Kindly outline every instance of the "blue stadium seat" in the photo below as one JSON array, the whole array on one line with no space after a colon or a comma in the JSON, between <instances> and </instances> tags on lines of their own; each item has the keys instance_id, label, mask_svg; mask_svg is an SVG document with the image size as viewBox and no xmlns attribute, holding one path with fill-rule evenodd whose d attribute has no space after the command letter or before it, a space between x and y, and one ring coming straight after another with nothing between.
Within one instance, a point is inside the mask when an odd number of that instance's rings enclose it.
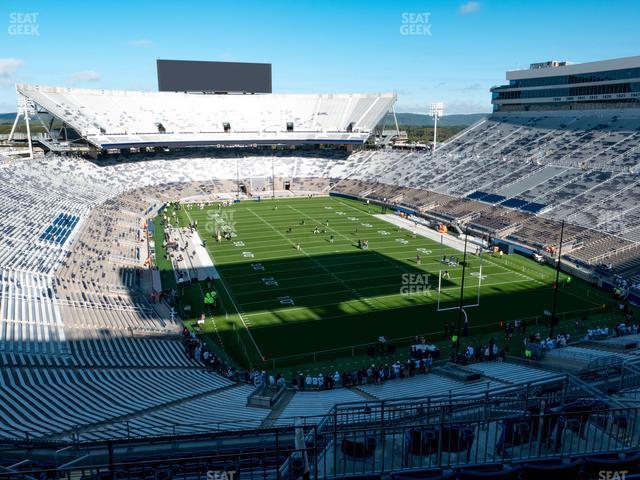
<instances>
[{"instance_id":1,"label":"blue stadium seat","mask_svg":"<svg viewBox=\"0 0 640 480\"><path fill-rule=\"evenodd\" d=\"M60 245L64 244L71 234L73 230L79 221L79 217L69 214L59 213L51 223L40 235L40 240L43 240Z\"/></svg>"},{"instance_id":2,"label":"blue stadium seat","mask_svg":"<svg viewBox=\"0 0 640 480\"><path fill-rule=\"evenodd\" d=\"M532 202L533 203L528 203L520 208L520 210L531 213L536 213L540 211L544 208L546 207L546 205Z\"/></svg>"},{"instance_id":3,"label":"blue stadium seat","mask_svg":"<svg viewBox=\"0 0 640 480\"><path fill-rule=\"evenodd\" d=\"M515 209L521 208L525 205L529 203L528 201L514 197L504 201L499 205L510 208L517 208Z\"/></svg>"},{"instance_id":4,"label":"blue stadium seat","mask_svg":"<svg viewBox=\"0 0 640 480\"><path fill-rule=\"evenodd\" d=\"M505 196L496 194L489 194L479 199L483 202L495 204L499 203L505 200L506 198Z\"/></svg>"},{"instance_id":5,"label":"blue stadium seat","mask_svg":"<svg viewBox=\"0 0 640 480\"><path fill-rule=\"evenodd\" d=\"M468 195L467 194L467 198L473 200L480 200L487 196L489 194L488 193L480 191L476 191L472 193Z\"/></svg>"}]
</instances>

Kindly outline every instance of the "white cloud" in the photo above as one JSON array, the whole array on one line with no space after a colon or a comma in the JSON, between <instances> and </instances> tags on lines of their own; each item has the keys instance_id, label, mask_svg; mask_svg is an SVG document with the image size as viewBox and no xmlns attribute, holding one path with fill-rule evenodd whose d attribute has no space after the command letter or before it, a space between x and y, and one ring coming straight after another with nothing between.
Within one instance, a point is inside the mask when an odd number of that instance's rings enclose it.
<instances>
[{"instance_id":1,"label":"white cloud","mask_svg":"<svg viewBox=\"0 0 640 480\"><path fill-rule=\"evenodd\" d=\"M154 44L152 40L146 39L138 39L134 40L129 40L128 45L136 47L147 48L152 47Z\"/></svg>"},{"instance_id":2,"label":"white cloud","mask_svg":"<svg viewBox=\"0 0 640 480\"><path fill-rule=\"evenodd\" d=\"M91 70L87 70L85 71L80 71L72 74L69 78L71 83L75 83L96 82L102 78L98 72Z\"/></svg>"},{"instance_id":3,"label":"white cloud","mask_svg":"<svg viewBox=\"0 0 640 480\"><path fill-rule=\"evenodd\" d=\"M476 1L468 1L460 6L459 8L459 12L461 15L465 15L473 13L478 11L480 7L480 3Z\"/></svg>"},{"instance_id":4,"label":"white cloud","mask_svg":"<svg viewBox=\"0 0 640 480\"><path fill-rule=\"evenodd\" d=\"M14 76L16 70L24 65L24 62L21 60L13 58L0 58L0 79L11 80Z\"/></svg>"}]
</instances>

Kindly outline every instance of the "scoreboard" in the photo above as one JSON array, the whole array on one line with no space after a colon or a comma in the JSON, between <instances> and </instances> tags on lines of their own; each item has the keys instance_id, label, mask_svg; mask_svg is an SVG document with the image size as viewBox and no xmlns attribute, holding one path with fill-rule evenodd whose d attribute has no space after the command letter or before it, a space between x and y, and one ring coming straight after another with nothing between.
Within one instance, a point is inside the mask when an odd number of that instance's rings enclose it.
<instances>
[{"instance_id":1,"label":"scoreboard","mask_svg":"<svg viewBox=\"0 0 640 480\"><path fill-rule=\"evenodd\" d=\"M272 93L271 64L263 63L223 62L175 60L163 60L157 59L157 67L158 87L159 91L178 92L263 93Z\"/></svg>"}]
</instances>

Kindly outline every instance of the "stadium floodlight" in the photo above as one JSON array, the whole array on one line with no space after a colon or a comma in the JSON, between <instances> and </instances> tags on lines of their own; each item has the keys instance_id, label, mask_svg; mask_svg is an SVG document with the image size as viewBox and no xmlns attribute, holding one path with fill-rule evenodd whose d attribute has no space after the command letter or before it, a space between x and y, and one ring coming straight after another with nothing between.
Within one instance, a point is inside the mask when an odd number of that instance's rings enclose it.
<instances>
[{"instance_id":1,"label":"stadium floodlight","mask_svg":"<svg viewBox=\"0 0 640 480\"><path fill-rule=\"evenodd\" d=\"M434 131L433 148L432 152L435 153L437 144L436 133L437 135L437 124L438 118L442 117L444 110L444 106L443 102L435 102L430 104L429 115L434 117Z\"/></svg>"},{"instance_id":2,"label":"stadium floodlight","mask_svg":"<svg viewBox=\"0 0 640 480\"><path fill-rule=\"evenodd\" d=\"M30 126L30 115L37 113L34 102L18 92L18 106L16 116L11 129L8 139L8 143L13 142L14 135L21 116L23 117L26 126L27 138L29 150L29 158L33 161L33 149Z\"/></svg>"}]
</instances>

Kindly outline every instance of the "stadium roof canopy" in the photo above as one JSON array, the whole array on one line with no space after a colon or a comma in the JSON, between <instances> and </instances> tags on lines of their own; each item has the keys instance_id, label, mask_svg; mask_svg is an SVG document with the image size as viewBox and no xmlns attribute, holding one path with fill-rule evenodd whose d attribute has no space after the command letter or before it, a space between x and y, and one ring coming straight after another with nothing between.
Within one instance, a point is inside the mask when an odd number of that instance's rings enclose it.
<instances>
[{"instance_id":1,"label":"stadium roof canopy","mask_svg":"<svg viewBox=\"0 0 640 480\"><path fill-rule=\"evenodd\" d=\"M194 146L201 145L339 143L361 143L366 141L375 127L392 108L396 100L395 93L367 94L276 94L254 95L210 95L164 92L119 91L82 89L16 84L18 94L37 108L54 116L73 129L89 143L99 149L140 147L147 146Z\"/></svg>"}]
</instances>

